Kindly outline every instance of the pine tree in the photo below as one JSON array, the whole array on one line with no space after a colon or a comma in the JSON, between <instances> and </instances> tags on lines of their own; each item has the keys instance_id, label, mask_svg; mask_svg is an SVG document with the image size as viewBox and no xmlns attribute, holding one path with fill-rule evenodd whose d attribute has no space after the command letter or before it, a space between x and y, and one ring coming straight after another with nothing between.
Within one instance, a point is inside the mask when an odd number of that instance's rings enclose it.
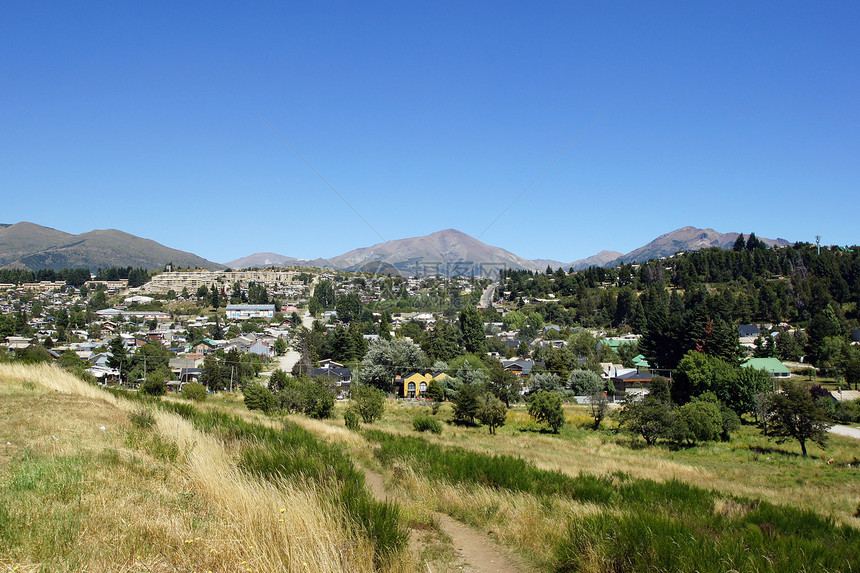
<instances>
[{"instance_id":1,"label":"pine tree","mask_svg":"<svg viewBox=\"0 0 860 573\"><path fill-rule=\"evenodd\" d=\"M459 315L459 325L464 346L467 352L472 353L482 353L485 349L485 336L483 322L480 315L475 307L470 306L463 309Z\"/></svg>"}]
</instances>

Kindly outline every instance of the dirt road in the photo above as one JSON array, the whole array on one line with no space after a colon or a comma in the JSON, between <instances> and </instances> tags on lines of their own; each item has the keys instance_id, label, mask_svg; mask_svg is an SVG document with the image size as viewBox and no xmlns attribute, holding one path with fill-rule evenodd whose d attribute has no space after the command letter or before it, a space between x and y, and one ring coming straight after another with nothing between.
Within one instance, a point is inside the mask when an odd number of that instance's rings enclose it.
<instances>
[{"instance_id":1,"label":"dirt road","mask_svg":"<svg viewBox=\"0 0 860 573\"><path fill-rule=\"evenodd\" d=\"M839 425L835 425L830 428L829 432L840 435L851 437L856 439L860 439L860 429Z\"/></svg>"}]
</instances>

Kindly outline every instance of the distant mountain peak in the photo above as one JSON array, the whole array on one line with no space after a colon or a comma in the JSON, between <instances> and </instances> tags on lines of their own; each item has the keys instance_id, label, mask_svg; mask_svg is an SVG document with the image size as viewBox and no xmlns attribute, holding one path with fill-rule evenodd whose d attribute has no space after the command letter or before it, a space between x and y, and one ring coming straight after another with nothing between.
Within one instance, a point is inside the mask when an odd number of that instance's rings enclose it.
<instances>
[{"instance_id":1,"label":"distant mountain peak","mask_svg":"<svg viewBox=\"0 0 860 573\"><path fill-rule=\"evenodd\" d=\"M414 273L431 272L438 268L440 272L446 272L445 266L457 269L450 272L480 272L480 267L528 269L537 270L533 262L522 258L502 248L490 246L471 236L456 229L445 229L422 236L393 240L354 250L329 259L334 267L349 270L357 270L365 267L368 262L383 263L393 266L403 273ZM470 266L471 270L466 270L466 266Z\"/></svg>"},{"instance_id":2,"label":"distant mountain peak","mask_svg":"<svg viewBox=\"0 0 860 573\"><path fill-rule=\"evenodd\" d=\"M93 271L99 268L116 267L132 267L153 270L160 269L171 261L178 266L207 268L214 270L224 267L193 254L167 247L149 239L138 237L117 229L95 230L76 235L28 222L21 222L0 228L0 267L17 268L27 267L31 270L73 268L87 268Z\"/></svg>"}]
</instances>

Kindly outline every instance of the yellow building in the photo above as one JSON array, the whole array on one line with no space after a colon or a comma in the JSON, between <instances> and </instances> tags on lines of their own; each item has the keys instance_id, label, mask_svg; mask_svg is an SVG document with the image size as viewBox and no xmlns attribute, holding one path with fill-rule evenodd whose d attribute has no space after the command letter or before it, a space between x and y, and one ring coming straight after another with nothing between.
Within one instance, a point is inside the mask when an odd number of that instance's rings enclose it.
<instances>
[{"instance_id":1,"label":"yellow building","mask_svg":"<svg viewBox=\"0 0 860 573\"><path fill-rule=\"evenodd\" d=\"M400 377L395 379L395 386L398 396L405 398L422 398L424 395L431 381L439 381L450 377L443 372L435 373L429 370L422 372L417 372L405 377Z\"/></svg>"}]
</instances>

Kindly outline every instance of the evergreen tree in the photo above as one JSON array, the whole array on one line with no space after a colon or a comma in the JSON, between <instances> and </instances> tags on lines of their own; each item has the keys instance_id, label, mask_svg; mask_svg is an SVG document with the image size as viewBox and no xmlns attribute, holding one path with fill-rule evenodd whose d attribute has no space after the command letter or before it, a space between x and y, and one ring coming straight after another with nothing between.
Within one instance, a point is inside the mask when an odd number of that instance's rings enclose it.
<instances>
[{"instance_id":1,"label":"evergreen tree","mask_svg":"<svg viewBox=\"0 0 860 573\"><path fill-rule=\"evenodd\" d=\"M127 373L130 368L123 343L122 338L118 336L111 339L108 349L110 354L108 361L108 366L112 369L118 369L122 380L127 381Z\"/></svg>"},{"instance_id":2,"label":"evergreen tree","mask_svg":"<svg viewBox=\"0 0 860 573\"><path fill-rule=\"evenodd\" d=\"M485 337L482 318L474 306L470 306L462 309L459 315L459 326L464 346L467 353L480 353L485 351Z\"/></svg>"}]
</instances>

